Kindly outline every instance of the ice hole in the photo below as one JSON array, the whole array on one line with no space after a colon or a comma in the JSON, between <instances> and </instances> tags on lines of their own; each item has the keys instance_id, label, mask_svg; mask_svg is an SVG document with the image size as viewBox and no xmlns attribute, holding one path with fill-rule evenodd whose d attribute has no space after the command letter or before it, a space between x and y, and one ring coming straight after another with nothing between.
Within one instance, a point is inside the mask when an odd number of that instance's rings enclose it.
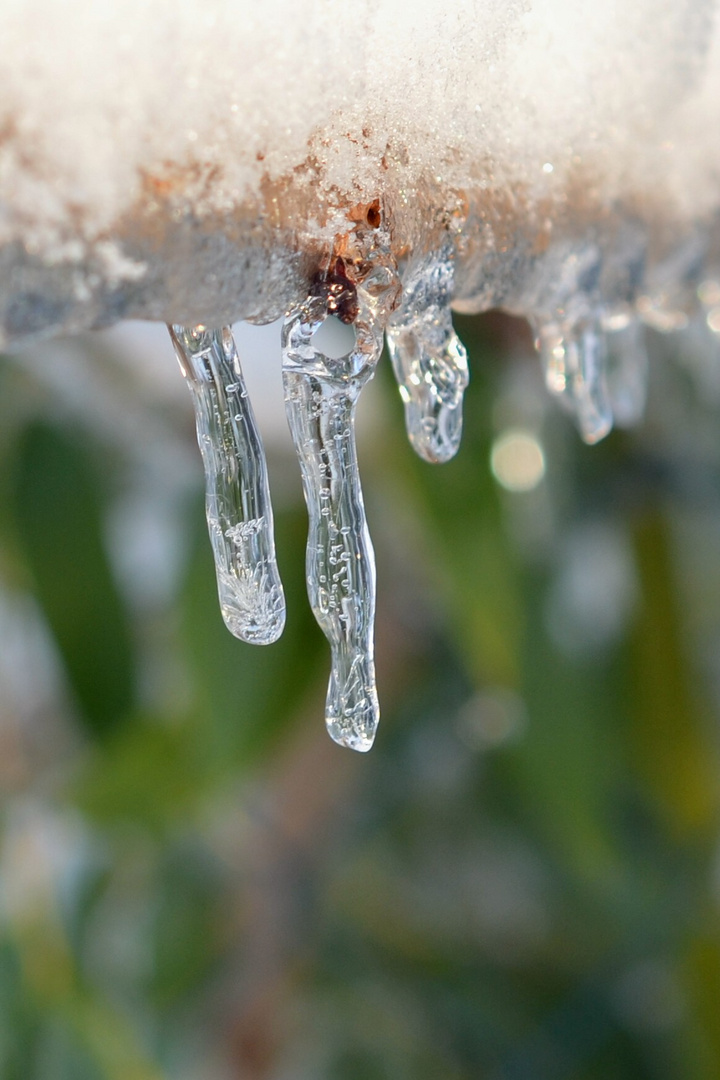
<instances>
[{"instance_id":1,"label":"ice hole","mask_svg":"<svg viewBox=\"0 0 720 1080\"><path fill-rule=\"evenodd\" d=\"M353 326L342 322L334 316L328 316L313 335L311 341L315 350L329 358L335 360L341 359L352 351L356 343L356 334Z\"/></svg>"}]
</instances>

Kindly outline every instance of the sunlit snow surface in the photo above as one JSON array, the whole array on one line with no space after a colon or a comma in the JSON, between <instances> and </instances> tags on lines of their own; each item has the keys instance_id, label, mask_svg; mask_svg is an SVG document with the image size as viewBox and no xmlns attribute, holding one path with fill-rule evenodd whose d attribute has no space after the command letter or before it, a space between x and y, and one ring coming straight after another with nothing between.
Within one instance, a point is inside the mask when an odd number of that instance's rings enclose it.
<instances>
[{"instance_id":1,"label":"sunlit snow surface","mask_svg":"<svg viewBox=\"0 0 720 1080\"><path fill-rule=\"evenodd\" d=\"M379 716L373 666L374 566L357 469L353 425L358 394L376 368L385 334L413 446L427 461L445 462L459 450L468 358L452 327L451 306L466 313L501 307L531 321L548 389L574 415L582 437L591 444L643 414L646 366L642 324L669 331L691 324L711 336L720 333L720 28L713 3L701 1L465 0L404 5L390 0L236 3L5 0L0 11L0 333L10 341L138 317L167 321L192 395L206 476L207 510L223 617L235 635L264 645L278 638L284 623L284 599L275 561L266 464L229 325L239 319L261 323L283 318L283 374L288 420L300 463L309 515L307 574L310 602L333 652L326 721L335 740L357 749L370 748ZM352 330L337 356L320 343L334 321Z\"/></svg>"}]
</instances>

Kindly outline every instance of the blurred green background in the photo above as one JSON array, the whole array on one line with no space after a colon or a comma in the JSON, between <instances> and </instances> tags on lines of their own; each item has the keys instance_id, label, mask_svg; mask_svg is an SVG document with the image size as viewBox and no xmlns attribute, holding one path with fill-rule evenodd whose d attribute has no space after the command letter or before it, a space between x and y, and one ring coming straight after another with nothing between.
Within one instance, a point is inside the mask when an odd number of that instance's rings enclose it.
<instances>
[{"instance_id":1,"label":"blurred green background","mask_svg":"<svg viewBox=\"0 0 720 1080\"><path fill-rule=\"evenodd\" d=\"M288 621L281 643L261 650L234 641L221 624L202 504L202 478L189 399L161 327L43 344L0 361L0 1078L12 1080L715 1080L720 1076L720 754L720 352L699 334L652 336L650 400L645 424L588 449L544 390L525 324L492 316L456 321L472 361L463 446L455 462L432 468L414 457L404 437L401 405L385 362L364 408L360 452L365 498L378 561L377 661L382 718L375 748L363 757L332 745L322 720L329 653L308 609L304 586L305 515L296 465L277 431L266 430ZM545 458L531 491L509 491L490 466L493 450L520 431Z\"/></svg>"}]
</instances>

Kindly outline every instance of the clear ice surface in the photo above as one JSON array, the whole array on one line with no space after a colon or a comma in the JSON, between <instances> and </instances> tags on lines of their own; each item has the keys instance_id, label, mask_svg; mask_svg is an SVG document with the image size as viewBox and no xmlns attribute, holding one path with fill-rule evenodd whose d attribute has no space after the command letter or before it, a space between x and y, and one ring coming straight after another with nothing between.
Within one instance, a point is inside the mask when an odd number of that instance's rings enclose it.
<instances>
[{"instance_id":1,"label":"clear ice surface","mask_svg":"<svg viewBox=\"0 0 720 1080\"><path fill-rule=\"evenodd\" d=\"M374 659L375 569L374 554L366 520L355 445L354 417L361 390L373 375L382 350L384 317L389 296L395 292L394 274L388 266L377 265L356 289L350 281L343 285L343 272L328 275L336 284L321 288L287 316L283 329L283 378L288 422L299 460L309 521L306 567L308 593L312 610L331 647L331 669L326 702L326 724L331 737L341 745L363 752L372 746L379 718ZM313 338L329 315L337 315L345 322L354 324L355 344L345 356L333 359L318 350Z\"/></svg>"},{"instance_id":2,"label":"clear ice surface","mask_svg":"<svg viewBox=\"0 0 720 1080\"><path fill-rule=\"evenodd\" d=\"M193 398L198 440L206 476L206 513L216 570L220 607L226 626L236 637L254 644L269 644L279 639L285 624L285 602L275 556L272 512L264 451L243 378L242 370L230 328L210 331L203 326L187 327L176 325L169 328L180 366Z\"/></svg>"},{"instance_id":3,"label":"clear ice surface","mask_svg":"<svg viewBox=\"0 0 720 1080\"><path fill-rule=\"evenodd\" d=\"M432 463L445 462L454 456L459 448L462 431L462 400L468 381L467 352L454 331L450 309L454 266L454 248L450 242L439 251L424 260L404 279L402 303L388 324L386 337L393 368L405 409L406 428L411 445L421 457Z\"/></svg>"}]
</instances>

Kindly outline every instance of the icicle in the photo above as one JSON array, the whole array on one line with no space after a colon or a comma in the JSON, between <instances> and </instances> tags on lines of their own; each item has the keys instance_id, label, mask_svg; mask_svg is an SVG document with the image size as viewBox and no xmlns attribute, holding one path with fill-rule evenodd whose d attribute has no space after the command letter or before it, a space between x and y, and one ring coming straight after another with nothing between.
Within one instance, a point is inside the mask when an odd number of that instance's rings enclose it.
<instances>
[{"instance_id":1,"label":"icicle","mask_svg":"<svg viewBox=\"0 0 720 1080\"><path fill-rule=\"evenodd\" d=\"M453 457L459 448L462 431L462 398L468 383L467 352L453 330L450 306L454 268L452 243L448 243L442 250L420 264L404 282L402 303L386 330L388 347L405 410L406 429L412 446L420 456L432 463L442 463Z\"/></svg>"},{"instance_id":2,"label":"icicle","mask_svg":"<svg viewBox=\"0 0 720 1080\"><path fill-rule=\"evenodd\" d=\"M720 282L714 276L703 280L697 288L697 293L705 319L706 325L716 340L720 333Z\"/></svg>"},{"instance_id":3,"label":"icicle","mask_svg":"<svg viewBox=\"0 0 720 1080\"><path fill-rule=\"evenodd\" d=\"M550 392L557 396L574 414L582 437L586 443L593 444L605 437L612 428L613 418L606 382L607 348L605 336L597 320L589 319L569 326L553 321L542 323L538 329L536 344L542 359L546 384Z\"/></svg>"},{"instance_id":4,"label":"icicle","mask_svg":"<svg viewBox=\"0 0 720 1080\"><path fill-rule=\"evenodd\" d=\"M642 322L628 313L623 311L604 317L603 326L607 333L608 358L607 367L607 385L614 421L620 427L628 429L641 421L646 405L649 362Z\"/></svg>"},{"instance_id":5,"label":"icicle","mask_svg":"<svg viewBox=\"0 0 720 1080\"><path fill-rule=\"evenodd\" d=\"M200 325L193 328L174 326L169 328L180 365L193 397L198 439L206 475L206 514L215 563L221 612L228 629L238 638L255 644L270 644L279 638L285 625L285 602L275 557L272 512L264 451L243 379L242 371L230 328L211 331Z\"/></svg>"},{"instance_id":6,"label":"icicle","mask_svg":"<svg viewBox=\"0 0 720 1080\"><path fill-rule=\"evenodd\" d=\"M357 289L347 276L342 258L337 260L317 291L287 317L283 330L283 374L288 422L299 458L309 518L309 532L306 564L308 592L313 612L331 647L331 671L326 704L326 725L334 741L361 752L371 749L379 717L374 665L375 559L366 521L357 463L354 430L355 409L363 386L373 376L383 343L383 314L387 311L388 297L396 293L395 277L385 265L374 268ZM355 345L346 356L334 360L317 350L312 338L329 314L335 314L344 322L354 324Z\"/></svg>"}]
</instances>

